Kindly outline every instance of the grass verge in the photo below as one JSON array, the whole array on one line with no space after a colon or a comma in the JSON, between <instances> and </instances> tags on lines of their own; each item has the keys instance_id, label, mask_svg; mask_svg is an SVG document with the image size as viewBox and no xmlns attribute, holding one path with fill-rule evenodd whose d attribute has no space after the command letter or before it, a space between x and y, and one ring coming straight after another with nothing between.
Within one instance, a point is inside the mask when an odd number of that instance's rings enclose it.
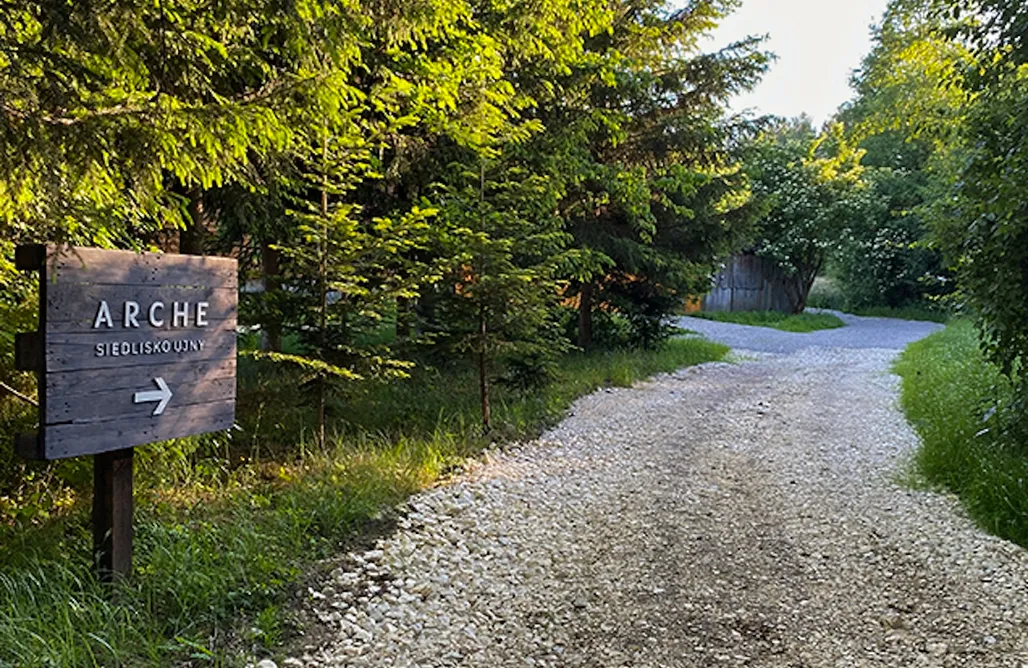
<instances>
[{"instance_id":1,"label":"grass verge","mask_svg":"<svg viewBox=\"0 0 1028 668\"><path fill-rule=\"evenodd\" d=\"M703 312L692 314L693 316L715 321L754 326L768 327L788 332L801 333L838 328L845 326L843 321L834 315L822 313L805 313L796 315L786 314L775 311L758 311L754 312Z\"/></svg>"},{"instance_id":2,"label":"grass verge","mask_svg":"<svg viewBox=\"0 0 1028 668\"><path fill-rule=\"evenodd\" d=\"M906 320L945 323L949 321L951 316L948 312L918 306L896 307L886 307L872 307L854 310L853 314L858 316L892 318Z\"/></svg>"},{"instance_id":3,"label":"grass verge","mask_svg":"<svg viewBox=\"0 0 1028 668\"><path fill-rule=\"evenodd\" d=\"M974 325L966 321L954 321L943 330L909 346L896 363L895 370L902 378L902 407L923 440L915 461L917 472L929 483L949 490L956 494L975 521L985 530L1028 547L1028 450L1002 426L1012 399L1011 385L998 369L982 358Z\"/></svg>"},{"instance_id":4,"label":"grass verge","mask_svg":"<svg viewBox=\"0 0 1028 668\"><path fill-rule=\"evenodd\" d=\"M478 425L474 370L458 365L443 371L422 370L410 381L369 386L333 406L335 438L325 450L313 448L303 440L303 411L280 396L258 401L241 391L242 434L233 439L236 448L251 437L253 451L241 456L228 442L177 443L141 448L137 475L136 574L131 580L105 589L91 578L86 512L88 494L70 493L65 510L44 521L10 519L0 527L0 667L95 666L237 665L250 657L272 652L288 631L288 593L316 561L331 555L381 518L383 512L433 481L464 458L480 451L495 437L528 438L561 418L574 399L604 385L624 386L656 373L723 358L728 348L700 339L674 339L660 350L575 355L562 362L560 378L545 390L526 395L496 387L493 412L499 430L485 439ZM251 367L240 374L244 387L279 384L272 372Z\"/></svg>"}]
</instances>

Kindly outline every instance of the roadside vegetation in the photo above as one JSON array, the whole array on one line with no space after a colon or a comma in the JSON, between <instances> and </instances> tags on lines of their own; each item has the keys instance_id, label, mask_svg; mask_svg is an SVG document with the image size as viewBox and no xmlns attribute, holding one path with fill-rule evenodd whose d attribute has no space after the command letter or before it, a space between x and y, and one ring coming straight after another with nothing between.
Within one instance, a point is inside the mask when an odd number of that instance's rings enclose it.
<instances>
[{"instance_id":1,"label":"roadside vegetation","mask_svg":"<svg viewBox=\"0 0 1028 668\"><path fill-rule=\"evenodd\" d=\"M800 333L844 327L846 323L832 314L816 313L786 314L774 311L756 311L754 312L702 312L691 314L692 316L715 321L745 325L767 327L789 332Z\"/></svg>"},{"instance_id":2,"label":"roadside vegetation","mask_svg":"<svg viewBox=\"0 0 1028 668\"><path fill-rule=\"evenodd\" d=\"M839 285L839 280L827 276L817 278L809 295L808 306L814 308L837 310L860 316L946 323L953 317L951 312L954 307L955 299L943 300L920 299L902 306L890 306L882 304L851 307Z\"/></svg>"},{"instance_id":3,"label":"roadside vegetation","mask_svg":"<svg viewBox=\"0 0 1028 668\"><path fill-rule=\"evenodd\" d=\"M498 388L493 409L494 431L482 431L474 368L466 363L445 369L421 368L409 382L382 384L341 406L325 447L315 440L316 413L286 396L297 381L276 365L252 364L245 370L243 440L189 439L139 451L135 577L111 590L97 583L90 568L87 499L69 490L66 504L49 516L21 522L8 512L0 534L0 666L163 666L188 660L198 665L238 664L268 653L291 632L288 598L317 560L332 556L365 533L387 526L395 505L495 442L533 437L563 416L574 399L603 386L623 387L651 375L722 358L728 349L696 337L671 339L657 349L571 355L564 360L556 380L538 393ZM279 393L253 393L261 382L280 386ZM274 428L256 429L259 420Z\"/></svg>"},{"instance_id":4,"label":"roadside vegetation","mask_svg":"<svg viewBox=\"0 0 1028 668\"><path fill-rule=\"evenodd\" d=\"M928 483L955 493L974 520L986 530L1028 548L1028 458L1026 454L1023 421L1009 411L1016 401L1012 385L997 366L987 361L981 350L978 334L970 321L960 320L949 325L946 329L910 346L896 363L896 371L902 378L902 406L923 442L916 458L917 473Z\"/></svg>"}]
</instances>

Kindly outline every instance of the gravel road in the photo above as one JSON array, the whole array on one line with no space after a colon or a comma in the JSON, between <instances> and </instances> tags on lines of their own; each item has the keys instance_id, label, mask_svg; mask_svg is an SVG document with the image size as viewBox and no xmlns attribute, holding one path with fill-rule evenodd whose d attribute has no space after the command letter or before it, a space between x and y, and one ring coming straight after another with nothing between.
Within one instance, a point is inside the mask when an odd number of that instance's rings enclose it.
<instances>
[{"instance_id":1,"label":"gravel road","mask_svg":"<svg viewBox=\"0 0 1028 668\"><path fill-rule=\"evenodd\" d=\"M687 667L1028 666L1028 553L976 529L948 496L912 489L901 482L917 438L896 407L897 380L888 369L899 347L933 330L931 325L846 316L847 329L801 335L687 319L682 325L736 346L741 362L703 365L659 377L630 389L605 390L577 401L570 417L539 441L493 453L453 480L413 498L399 528L370 552L352 555L306 595L303 603L322 628L298 646L286 666L476 666Z\"/></svg>"}]
</instances>

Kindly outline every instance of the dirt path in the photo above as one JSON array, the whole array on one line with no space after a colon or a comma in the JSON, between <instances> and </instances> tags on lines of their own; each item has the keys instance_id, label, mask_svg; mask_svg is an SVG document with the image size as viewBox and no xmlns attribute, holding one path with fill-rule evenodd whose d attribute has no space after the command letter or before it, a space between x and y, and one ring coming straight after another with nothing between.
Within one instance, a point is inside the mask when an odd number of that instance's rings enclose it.
<instances>
[{"instance_id":1,"label":"dirt path","mask_svg":"<svg viewBox=\"0 0 1028 668\"><path fill-rule=\"evenodd\" d=\"M388 666L762 666L773 667L868 666L1028 666L1028 554L976 530L948 497L910 489L899 481L917 439L896 408L897 380L887 371L898 346L929 331L893 321L859 319L849 331L855 345L830 348L816 342L775 353L753 352L745 362L694 367L626 390L604 391L578 401L572 416L539 442L495 455L459 479L415 498L399 532L333 575L308 603L330 631L327 640L296 654L293 665ZM734 327L703 322L707 335L725 340L746 335ZM874 335L890 348L862 346Z\"/></svg>"}]
</instances>

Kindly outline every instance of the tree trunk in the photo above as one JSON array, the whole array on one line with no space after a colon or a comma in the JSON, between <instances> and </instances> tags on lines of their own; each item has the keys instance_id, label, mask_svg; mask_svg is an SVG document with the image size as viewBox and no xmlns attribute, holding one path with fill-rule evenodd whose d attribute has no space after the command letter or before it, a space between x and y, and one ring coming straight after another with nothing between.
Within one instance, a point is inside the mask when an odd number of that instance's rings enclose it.
<instances>
[{"instance_id":1,"label":"tree trunk","mask_svg":"<svg viewBox=\"0 0 1028 668\"><path fill-rule=\"evenodd\" d=\"M790 276L785 283L789 300L791 311L794 315L802 313L805 306L805 299L803 293L802 285L803 281L802 277L798 275Z\"/></svg>"},{"instance_id":2,"label":"tree trunk","mask_svg":"<svg viewBox=\"0 0 1028 668\"><path fill-rule=\"evenodd\" d=\"M319 320L320 334L319 338L320 344L319 356L324 361L326 355L327 341L327 302L328 288L327 279L328 225L329 206L328 191L327 158L328 144L326 135L322 143L322 168L323 172L321 194L322 236L320 248L319 276L320 306ZM326 375L322 374L319 381L318 426L318 438L321 448L326 448L326 405L328 380Z\"/></svg>"},{"instance_id":3,"label":"tree trunk","mask_svg":"<svg viewBox=\"0 0 1028 668\"><path fill-rule=\"evenodd\" d=\"M202 192L198 190L189 191L188 217L185 228L179 231L179 253L190 255L204 255L204 242L207 231L207 221L203 203Z\"/></svg>"},{"instance_id":4,"label":"tree trunk","mask_svg":"<svg viewBox=\"0 0 1028 668\"><path fill-rule=\"evenodd\" d=\"M594 286L590 281L581 285L580 296L578 334L578 347L585 349L591 347L593 340L593 325L592 320L593 294Z\"/></svg>"},{"instance_id":5,"label":"tree trunk","mask_svg":"<svg viewBox=\"0 0 1028 668\"><path fill-rule=\"evenodd\" d=\"M483 424L486 432L491 431L491 413L489 395L487 356L487 341L488 329L485 303L480 301L479 316L479 361L478 359L481 404ZM480 163L480 203L485 203L485 162L483 158ZM486 258L484 254L479 258L479 281L486 273ZM480 222L482 234L485 235L485 218L480 209Z\"/></svg>"},{"instance_id":6,"label":"tree trunk","mask_svg":"<svg viewBox=\"0 0 1028 668\"><path fill-rule=\"evenodd\" d=\"M798 315L803 313L806 307L807 296L801 292L801 293L796 302L793 309L793 314Z\"/></svg>"},{"instance_id":7,"label":"tree trunk","mask_svg":"<svg viewBox=\"0 0 1028 668\"><path fill-rule=\"evenodd\" d=\"M411 333L411 307L410 300L405 297L398 297L396 301L396 337L398 341L406 341L410 339Z\"/></svg>"},{"instance_id":8,"label":"tree trunk","mask_svg":"<svg viewBox=\"0 0 1028 668\"><path fill-rule=\"evenodd\" d=\"M488 379L488 363L486 345L486 338L488 332L484 308L480 310L479 321L480 346L478 360L479 373L481 406L483 425L487 433L491 429L491 414Z\"/></svg>"},{"instance_id":9,"label":"tree trunk","mask_svg":"<svg viewBox=\"0 0 1028 668\"><path fill-rule=\"evenodd\" d=\"M282 347L282 331L281 314L277 302L277 298L281 290L280 272L281 268L281 253L270 245L266 240L262 245L262 265L265 296L272 305L264 322L262 341L262 350L281 353Z\"/></svg>"}]
</instances>

